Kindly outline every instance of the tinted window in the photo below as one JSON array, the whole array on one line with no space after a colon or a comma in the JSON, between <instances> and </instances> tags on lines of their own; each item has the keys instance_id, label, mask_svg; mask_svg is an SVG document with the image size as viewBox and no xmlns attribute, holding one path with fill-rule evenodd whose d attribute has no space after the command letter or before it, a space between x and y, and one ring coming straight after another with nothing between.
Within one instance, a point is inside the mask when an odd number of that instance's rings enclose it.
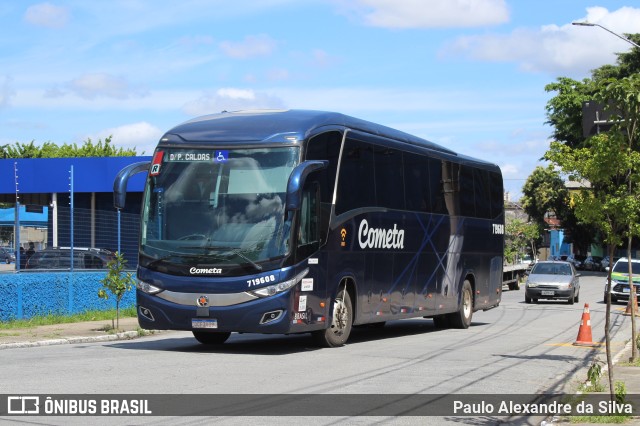
<instances>
[{"instance_id":1,"label":"tinted window","mask_svg":"<svg viewBox=\"0 0 640 426\"><path fill-rule=\"evenodd\" d=\"M336 175L342 138L342 134L338 132L328 132L313 137L308 143L305 158L305 160L328 160L329 164L327 168L317 173L314 173L314 177L318 182L320 186L320 199L322 203L332 203Z\"/></svg>"},{"instance_id":2,"label":"tinted window","mask_svg":"<svg viewBox=\"0 0 640 426\"><path fill-rule=\"evenodd\" d=\"M426 212L431 211L430 180L428 162L427 157L412 153L403 153L404 173L406 205L407 210ZM441 192L437 186L436 191Z\"/></svg>"},{"instance_id":3,"label":"tinted window","mask_svg":"<svg viewBox=\"0 0 640 426\"><path fill-rule=\"evenodd\" d=\"M444 173L443 165L451 164L443 160L431 158L428 159L429 181L429 188L428 192L430 197L431 212L439 214L448 214L445 198L445 192L443 172ZM449 180L447 184L448 191L451 191L451 183Z\"/></svg>"},{"instance_id":4,"label":"tinted window","mask_svg":"<svg viewBox=\"0 0 640 426\"><path fill-rule=\"evenodd\" d=\"M352 139L347 139L344 147L340 172L337 195L336 206L336 214L340 214L355 209L363 207L370 207L376 205L375 191L375 178L374 159L372 145Z\"/></svg>"},{"instance_id":5,"label":"tinted window","mask_svg":"<svg viewBox=\"0 0 640 426\"><path fill-rule=\"evenodd\" d=\"M441 163L441 167L442 177L441 175L442 192L446 209L445 213L456 216L460 215L460 179L459 172L460 166L458 164L443 160Z\"/></svg>"},{"instance_id":6,"label":"tinted window","mask_svg":"<svg viewBox=\"0 0 640 426\"><path fill-rule=\"evenodd\" d=\"M495 218L503 213L503 202L504 198L503 191L503 184L502 179L500 173L496 172L497 173L490 173L490 180L491 202L491 215Z\"/></svg>"},{"instance_id":7,"label":"tinted window","mask_svg":"<svg viewBox=\"0 0 640 426\"><path fill-rule=\"evenodd\" d=\"M461 214L465 216L470 216L472 217L476 215L475 206L474 183L473 169L467 166L462 166L460 176L460 194Z\"/></svg>"},{"instance_id":8,"label":"tinted window","mask_svg":"<svg viewBox=\"0 0 640 426\"><path fill-rule=\"evenodd\" d=\"M628 273L629 269L627 260L623 260L625 261L617 261L613 269L613 272L620 273ZM635 275L640 275L640 262L632 262L632 274Z\"/></svg>"},{"instance_id":9,"label":"tinted window","mask_svg":"<svg viewBox=\"0 0 640 426\"><path fill-rule=\"evenodd\" d=\"M395 149L374 145L375 172L375 182L377 206L392 209L405 210L405 205L404 182L402 170L403 166L402 152Z\"/></svg>"},{"instance_id":10,"label":"tinted window","mask_svg":"<svg viewBox=\"0 0 640 426\"><path fill-rule=\"evenodd\" d=\"M491 219L491 196L489 175L488 171L477 169L473 169L474 181L474 194L476 217Z\"/></svg>"}]
</instances>

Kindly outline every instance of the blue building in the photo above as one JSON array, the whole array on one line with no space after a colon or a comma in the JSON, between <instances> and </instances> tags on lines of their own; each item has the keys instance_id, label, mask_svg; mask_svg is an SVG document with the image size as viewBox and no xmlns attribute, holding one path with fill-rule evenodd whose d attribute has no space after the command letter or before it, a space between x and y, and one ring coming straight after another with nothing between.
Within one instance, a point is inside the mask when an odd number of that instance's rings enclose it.
<instances>
[{"instance_id":1,"label":"blue building","mask_svg":"<svg viewBox=\"0 0 640 426\"><path fill-rule=\"evenodd\" d=\"M554 229L549 231L550 233L550 256L567 256L572 253L572 249L571 244L568 244L565 240L564 234L564 230L560 229Z\"/></svg>"},{"instance_id":2,"label":"blue building","mask_svg":"<svg viewBox=\"0 0 640 426\"><path fill-rule=\"evenodd\" d=\"M27 159L10 159L0 160L0 203L19 204L20 210L13 209L13 217L7 217L6 211L0 221L0 226L15 226L19 221L20 227L46 226L46 241L43 245L50 247L70 247L72 233L74 247L95 247L116 250L120 241L120 249L132 266L137 262L137 245L140 209L145 175L140 174L131 179L129 183L126 208L118 214L113 205L113 182L116 175L123 167L136 162L150 161L150 156L130 157ZM21 241L20 245L24 248L28 241ZM73 189L73 215L71 199ZM33 214L38 215L39 219L35 221Z\"/></svg>"}]
</instances>

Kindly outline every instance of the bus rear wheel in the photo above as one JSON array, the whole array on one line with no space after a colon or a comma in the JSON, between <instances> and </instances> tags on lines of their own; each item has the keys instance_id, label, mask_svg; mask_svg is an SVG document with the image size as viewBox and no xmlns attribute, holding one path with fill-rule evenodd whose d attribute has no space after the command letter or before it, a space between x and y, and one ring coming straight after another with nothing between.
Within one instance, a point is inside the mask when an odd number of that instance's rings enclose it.
<instances>
[{"instance_id":1,"label":"bus rear wheel","mask_svg":"<svg viewBox=\"0 0 640 426\"><path fill-rule=\"evenodd\" d=\"M455 328L467 329L470 326L473 313L473 294L471 285L469 281L465 279L461 293L461 301L458 312L452 313L449 318L451 325Z\"/></svg>"},{"instance_id":2,"label":"bus rear wheel","mask_svg":"<svg viewBox=\"0 0 640 426\"><path fill-rule=\"evenodd\" d=\"M450 325L449 317L446 315L439 315L432 317L432 318L434 325L434 327L438 329L444 329L449 327Z\"/></svg>"},{"instance_id":3,"label":"bus rear wheel","mask_svg":"<svg viewBox=\"0 0 640 426\"><path fill-rule=\"evenodd\" d=\"M203 344L208 345L219 345L224 343L229 337L231 333L229 332L209 332L193 331L193 334L197 341Z\"/></svg>"},{"instance_id":4,"label":"bus rear wheel","mask_svg":"<svg viewBox=\"0 0 640 426\"><path fill-rule=\"evenodd\" d=\"M348 339L353 325L353 306L346 288L343 288L334 301L332 321L329 328L312 332L312 335L317 344L324 347L339 347L344 345Z\"/></svg>"}]
</instances>

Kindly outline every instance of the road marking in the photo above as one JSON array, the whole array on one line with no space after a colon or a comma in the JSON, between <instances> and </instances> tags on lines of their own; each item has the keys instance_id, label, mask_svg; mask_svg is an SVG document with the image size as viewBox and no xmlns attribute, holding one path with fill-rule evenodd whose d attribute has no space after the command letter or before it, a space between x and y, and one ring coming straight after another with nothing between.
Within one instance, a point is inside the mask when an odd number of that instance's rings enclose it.
<instances>
[{"instance_id":1,"label":"road marking","mask_svg":"<svg viewBox=\"0 0 640 426\"><path fill-rule=\"evenodd\" d=\"M594 342L593 344L594 346L581 346L573 345L573 343L546 343L545 346L567 347L585 347L583 348L593 349L594 347L598 347L605 348L606 346L604 342ZM610 346L620 346L624 344L621 342L611 342Z\"/></svg>"},{"instance_id":2,"label":"road marking","mask_svg":"<svg viewBox=\"0 0 640 426\"><path fill-rule=\"evenodd\" d=\"M574 346L573 343L547 343L546 346L568 347L579 347L592 348L594 347L584 346ZM596 342L592 344L597 347L597 346L601 346L604 344Z\"/></svg>"}]
</instances>

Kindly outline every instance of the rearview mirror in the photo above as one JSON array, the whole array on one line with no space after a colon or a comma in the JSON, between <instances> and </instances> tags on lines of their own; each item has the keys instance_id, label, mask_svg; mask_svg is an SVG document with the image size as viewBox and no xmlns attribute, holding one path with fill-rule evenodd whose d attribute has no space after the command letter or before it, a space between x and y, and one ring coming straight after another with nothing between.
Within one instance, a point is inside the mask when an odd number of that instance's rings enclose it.
<instances>
[{"instance_id":1,"label":"rearview mirror","mask_svg":"<svg viewBox=\"0 0 640 426\"><path fill-rule=\"evenodd\" d=\"M289 178L287 186L286 202L285 205L287 210L300 210L302 199L302 189L307 178L310 173L326 168L329 162L325 160L311 160L309 161L304 161L294 168Z\"/></svg>"},{"instance_id":2,"label":"rearview mirror","mask_svg":"<svg viewBox=\"0 0 640 426\"><path fill-rule=\"evenodd\" d=\"M116 209L120 209L124 208L125 204L127 183L130 177L138 173L148 171L151 162L137 162L129 165L120 170L116 176L113 187L114 202L114 206Z\"/></svg>"}]
</instances>

